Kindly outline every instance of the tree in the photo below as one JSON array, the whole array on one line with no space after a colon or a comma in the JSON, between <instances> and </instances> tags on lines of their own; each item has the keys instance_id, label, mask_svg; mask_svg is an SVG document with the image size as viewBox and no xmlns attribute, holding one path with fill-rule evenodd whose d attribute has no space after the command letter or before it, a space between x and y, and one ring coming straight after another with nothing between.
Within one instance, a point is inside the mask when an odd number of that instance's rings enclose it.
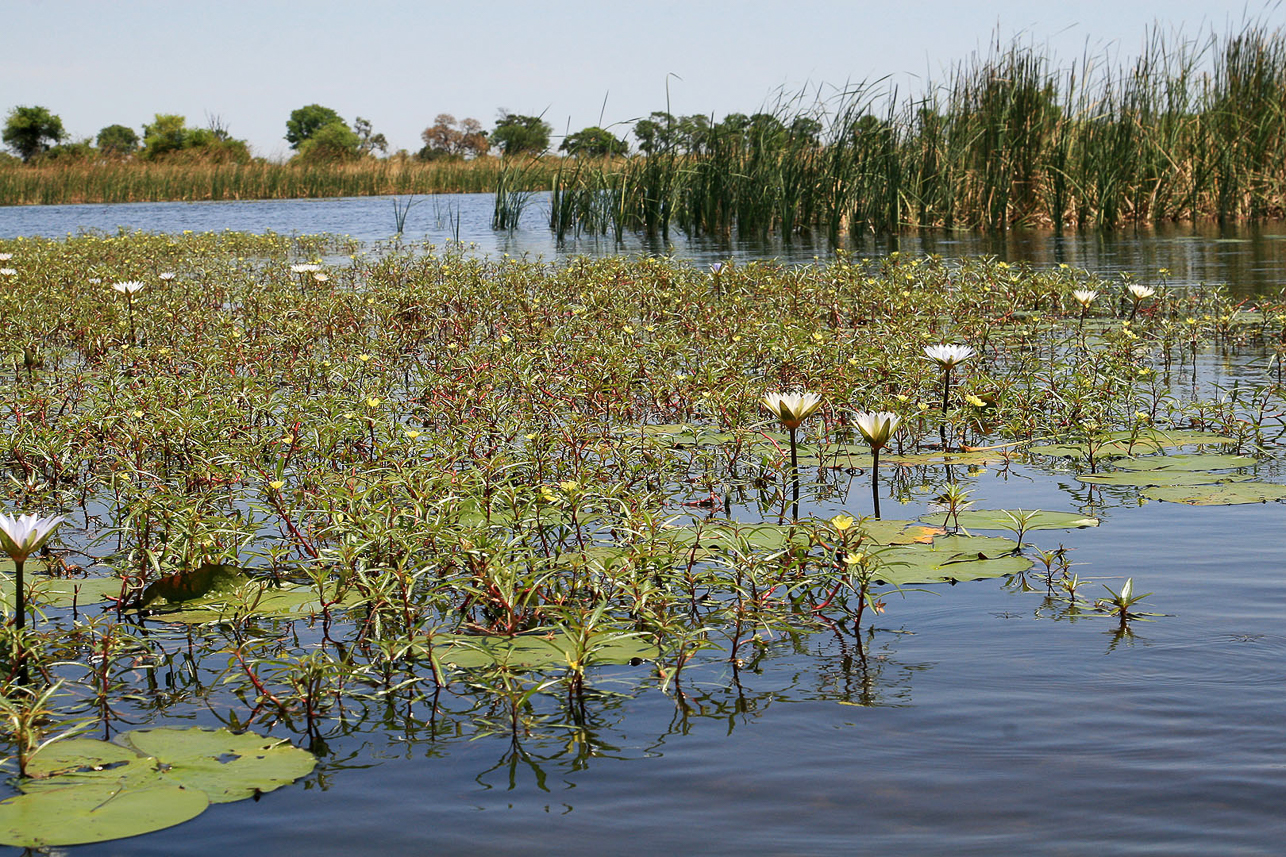
<instances>
[{"instance_id":1,"label":"tree","mask_svg":"<svg viewBox=\"0 0 1286 857\"><path fill-rule=\"evenodd\" d=\"M143 127L144 135L143 148L138 154L145 159L170 158L181 155L197 160L242 163L247 163L251 160L248 146L245 141L233 139L217 117L212 120L210 128L187 128L185 116L174 114L156 114L153 122Z\"/></svg>"},{"instance_id":2,"label":"tree","mask_svg":"<svg viewBox=\"0 0 1286 857\"><path fill-rule=\"evenodd\" d=\"M649 118L641 120L634 125L633 133L639 144L639 149L646 154L651 155L666 150L673 144L675 137L675 118L667 112L655 111L650 114Z\"/></svg>"},{"instance_id":3,"label":"tree","mask_svg":"<svg viewBox=\"0 0 1286 857\"><path fill-rule=\"evenodd\" d=\"M155 114L153 123L143 125L143 150L141 154L145 158L152 159L183 149L188 135L185 116L176 114Z\"/></svg>"},{"instance_id":4,"label":"tree","mask_svg":"<svg viewBox=\"0 0 1286 857\"><path fill-rule=\"evenodd\" d=\"M287 121L285 138L290 144L292 148L298 150L304 142L314 136L323 127L336 123L346 126L343 119L332 109L316 104L311 104L294 110Z\"/></svg>"},{"instance_id":5,"label":"tree","mask_svg":"<svg viewBox=\"0 0 1286 857\"><path fill-rule=\"evenodd\" d=\"M540 154L548 149L552 128L539 117L511 114L501 109L499 120L490 135L490 141L500 147L502 154L506 156L522 154Z\"/></svg>"},{"instance_id":6,"label":"tree","mask_svg":"<svg viewBox=\"0 0 1286 857\"><path fill-rule=\"evenodd\" d=\"M26 161L39 154L66 137L60 117L50 112L47 108L39 106L18 106L9 113L2 135L3 142Z\"/></svg>"},{"instance_id":7,"label":"tree","mask_svg":"<svg viewBox=\"0 0 1286 857\"><path fill-rule=\"evenodd\" d=\"M96 140L97 147L103 154L118 157L129 156L139 147L139 136L132 128L118 124L103 127L98 134Z\"/></svg>"},{"instance_id":8,"label":"tree","mask_svg":"<svg viewBox=\"0 0 1286 857\"><path fill-rule=\"evenodd\" d=\"M361 156L361 140L358 134L346 125L341 119L316 128L299 146L298 159L308 162L324 162L352 160Z\"/></svg>"},{"instance_id":9,"label":"tree","mask_svg":"<svg viewBox=\"0 0 1286 857\"><path fill-rule=\"evenodd\" d=\"M615 155L624 155L628 153L628 144L601 127L592 126L567 136L559 147L560 151L565 151L574 156L583 157L603 157Z\"/></svg>"},{"instance_id":10,"label":"tree","mask_svg":"<svg viewBox=\"0 0 1286 857\"><path fill-rule=\"evenodd\" d=\"M425 129L421 136L425 144L418 154L421 159L428 160L445 157L452 158L466 158L484 155L491 149L488 136L477 119L467 118L458 123L453 115L444 113L435 116L435 124Z\"/></svg>"},{"instance_id":11,"label":"tree","mask_svg":"<svg viewBox=\"0 0 1286 857\"><path fill-rule=\"evenodd\" d=\"M354 130L359 139L358 149L361 155L372 155L376 150L387 155L388 147L387 140L384 134L373 132L372 124L367 120L359 116L355 119Z\"/></svg>"}]
</instances>

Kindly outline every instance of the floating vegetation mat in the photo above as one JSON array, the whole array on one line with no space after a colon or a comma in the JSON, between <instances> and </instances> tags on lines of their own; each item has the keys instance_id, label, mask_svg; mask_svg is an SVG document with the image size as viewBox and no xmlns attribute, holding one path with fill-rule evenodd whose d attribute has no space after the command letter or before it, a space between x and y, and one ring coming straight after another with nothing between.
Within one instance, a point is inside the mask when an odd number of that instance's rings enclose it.
<instances>
[{"instance_id":1,"label":"floating vegetation mat","mask_svg":"<svg viewBox=\"0 0 1286 857\"><path fill-rule=\"evenodd\" d=\"M0 587L6 618L0 646L0 707L13 796L0 806L3 841L33 846L98 841L177 823L213 803L267 791L307 775L335 736L385 729L391 711L424 726L428 738L523 737L554 726L582 735L596 710L647 691L674 695L694 664L751 670L773 642L825 630L864 650L903 600L985 585L1040 592L1049 606L1127 624L1149 618L1141 590L1164 593L1163 578L1089 601L1062 540L1074 530L1109 529L1149 499L1188 504L1271 503L1281 500L1283 302L1234 305L1222 292L1100 280L1069 268L1035 271L992 262L887 257L790 268L760 262L713 273L658 259L487 260L395 244L368 255L335 238L227 235L119 235L5 242L0 308L11 322L3 353L5 510L63 516L30 544L11 532ZM1028 509L1006 486L1037 479L1064 485L1061 502ZM1000 488L982 501L973 494L987 473ZM1079 568L1080 574L1120 578L1119 569ZM16 622L19 580L26 622Z\"/></svg>"}]
</instances>

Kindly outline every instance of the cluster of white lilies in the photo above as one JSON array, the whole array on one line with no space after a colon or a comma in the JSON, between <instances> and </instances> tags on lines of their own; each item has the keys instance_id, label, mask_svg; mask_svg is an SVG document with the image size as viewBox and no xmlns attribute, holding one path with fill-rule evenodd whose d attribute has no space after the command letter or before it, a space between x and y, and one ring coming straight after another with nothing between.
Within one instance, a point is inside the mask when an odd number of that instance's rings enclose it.
<instances>
[{"instance_id":1,"label":"cluster of white lilies","mask_svg":"<svg viewBox=\"0 0 1286 857\"><path fill-rule=\"evenodd\" d=\"M823 402L819 395L809 392L795 392L789 393L773 392L763 396L762 405L777 418L788 431L790 436L792 470L798 469L796 432L805 420L819 409ZM887 446L902 420L897 414L887 411L861 412L854 413L856 427L864 440L870 446L874 460L872 470L872 482L875 499L875 513L878 518L878 471L880 450ZM925 347L925 356L937 363L943 372L943 415L948 412L951 369L977 355L971 346L941 344Z\"/></svg>"}]
</instances>

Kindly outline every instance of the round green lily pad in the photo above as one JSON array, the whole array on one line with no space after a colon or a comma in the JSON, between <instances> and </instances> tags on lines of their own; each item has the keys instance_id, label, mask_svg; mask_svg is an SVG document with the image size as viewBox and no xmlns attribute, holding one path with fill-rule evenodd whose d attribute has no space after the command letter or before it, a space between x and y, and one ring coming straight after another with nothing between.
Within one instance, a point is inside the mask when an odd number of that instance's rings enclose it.
<instances>
[{"instance_id":1,"label":"round green lily pad","mask_svg":"<svg viewBox=\"0 0 1286 857\"><path fill-rule=\"evenodd\" d=\"M1245 475L1176 470L1156 470L1128 471L1122 470L1095 474L1079 474L1075 477L1085 484L1126 487L1140 487L1161 486L1172 487L1219 484L1250 481L1253 477Z\"/></svg>"},{"instance_id":2,"label":"round green lily pad","mask_svg":"<svg viewBox=\"0 0 1286 857\"><path fill-rule=\"evenodd\" d=\"M1224 483L1213 485L1184 487L1180 486L1149 488L1142 492L1142 496L1156 500L1194 505L1230 505L1260 503L1286 498L1286 485L1251 482L1243 483Z\"/></svg>"},{"instance_id":3,"label":"round green lily pad","mask_svg":"<svg viewBox=\"0 0 1286 857\"><path fill-rule=\"evenodd\" d=\"M28 776L18 784L25 793L0 803L0 843L32 847L98 842L141 834L178 824L200 814L209 803L233 802L278 788L312 772L316 757L282 739L272 739L250 733L235 734L223 729L139 729L119 735L116 743L80 738L58 740L37 752L28 764Z\"/></svg>"},{"instance_id":4,"label":"round green lily pad","mask_svg":"<svg viewBox=\"0 0 1286 857\"><path fill-rule=\"evenodd\" d=\"M1246 467L1254 465L1256 460L1248 456L1209 453L1199 454L1156 455L1114 460L1113 465L1118 468L1135 471L1177 471L1186 472L1205 471Z\"/></svg>"},{"instance_id":5,"label":"round green lily pad","mask_svg":"<svg viewBox=\"0 0 1286 857\"><path fill-rule=\"evenodd\" d=\"M181 729L158 728L133 730L120 736L121 742L143 755L157 758L166 765L165 776L189 788L196 788L208 794L211 803L232 802L277 789L311 773L317 761L311 753L295 747L284 739L269 738L252 733L234 734L225 729L209 730L199 728Z\"/></svg>"},{"instance_id":6,"label":"round green lily pad","mask_svg":"<svg viewBox=\"0 0 1286 857\"><path fill-rule=\"evenodd\" d=\"M31 848L92 843L125 838L174 826L200 815L211 802L204 792L174 784L155 781L148 786L132 787L116 783L80 783L23 794L0 802L0 843Z\"/></svg>"},{"instance_id":7,"label":"round green lily pad","mask_svg":"<svg viewBox=\"0 0 1286 857\"><path fill-rule=\"evenodd\" d=\"M952 522L966 529L997 529L1017 531L1021 518L1028 517L1023 527L1025 531L1037 530L1081 528L1099 526L1099 520L1079 513L1041 510L1001 510L967 509L952 517ZM938 515L931 515L930 519L936 519Z\"/></svg>"}]
</instances>

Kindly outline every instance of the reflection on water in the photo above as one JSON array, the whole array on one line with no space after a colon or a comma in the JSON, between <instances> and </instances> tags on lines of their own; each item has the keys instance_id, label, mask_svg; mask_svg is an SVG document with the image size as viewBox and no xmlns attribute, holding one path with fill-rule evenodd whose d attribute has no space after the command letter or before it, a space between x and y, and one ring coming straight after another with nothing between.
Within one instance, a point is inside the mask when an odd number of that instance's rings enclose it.
<instances>
[{"instance_id":1,"label":"reflection on water","mask_svg":"<svg viewBox=\"0 0 1286 857\"><path fill-rule=\"evenodd\" d=\"M1286 280L1286 224L1276 223L1225 228L1207 223L1110 232L1068 232L1060 236L1048 230L1016 230L994 235L970 232L925 231L895 236L846 238L842 248L862 257L895 251L953 257L984 255L1041 266L1066 265L1111 275L1127 272L1140 282L1177 284L1226 283L1238 294L1274 293ZM60 237L86 230L221 231L346 234L367 242L390 240L397 227L394 197L349 198L232 202L103 204L0 207L0 238L31 236ZM688 238L676 233L668 244L658 236L629 235L619 244L609 236L581 236L559 244L548 227L548 202L538 194L523 213L518 230L506 232L491 229L493 198L490 194L455 194L416 198L405 223L404 239L442 246L457 240L483 254L554 258L617 253L671 255L704 265L723 260L777 259L790 264L830 258L835 251L822 236L737 239L715 236Z\"/></svg>"}]
</instances>

